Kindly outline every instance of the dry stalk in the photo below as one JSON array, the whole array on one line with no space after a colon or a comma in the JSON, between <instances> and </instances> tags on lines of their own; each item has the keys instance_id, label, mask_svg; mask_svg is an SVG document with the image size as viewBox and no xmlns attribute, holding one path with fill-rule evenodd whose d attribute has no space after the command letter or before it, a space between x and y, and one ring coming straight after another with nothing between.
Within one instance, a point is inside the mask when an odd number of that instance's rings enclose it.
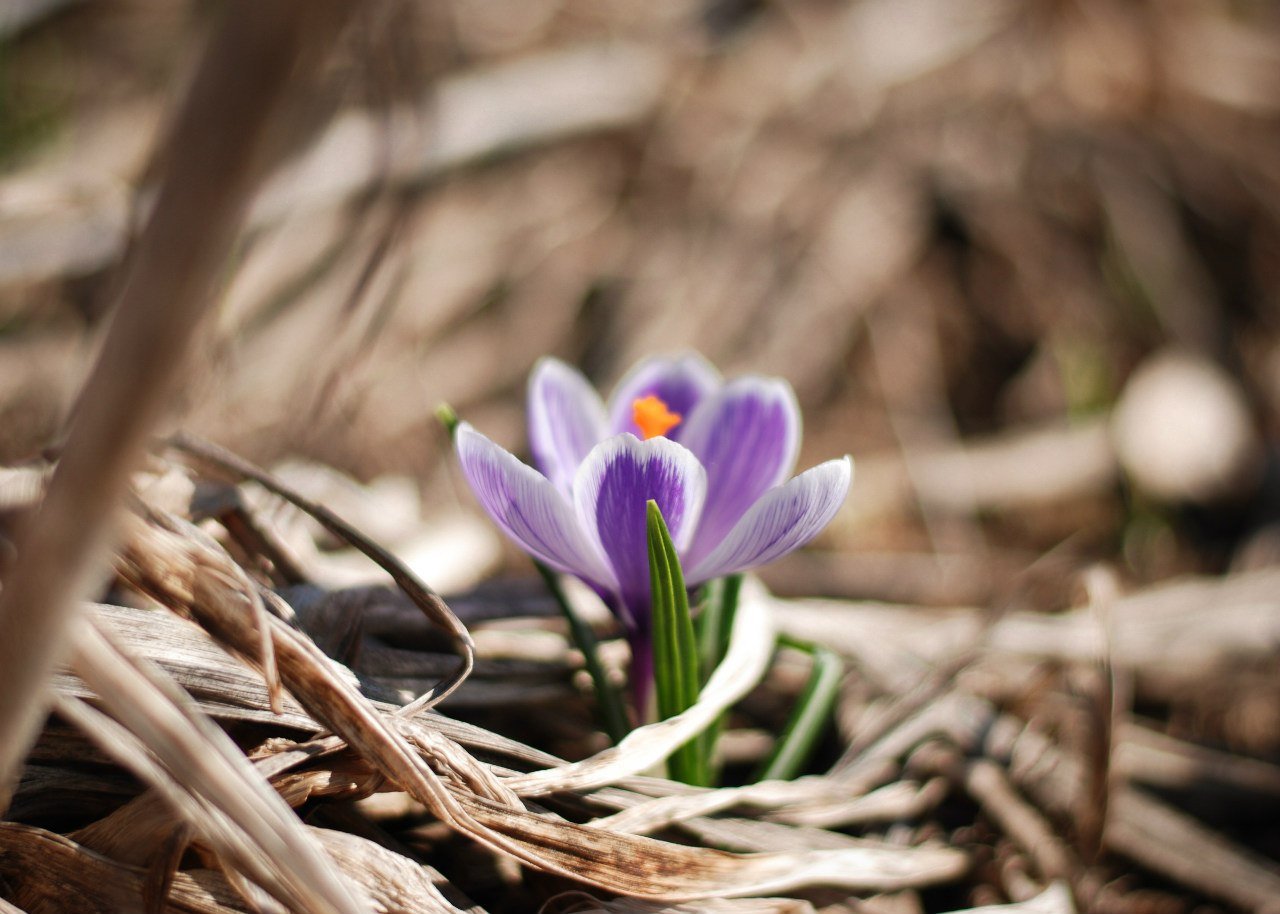
<instances>
[{"instance_id":1,"label":"dry stalk","mask_svg":"<svg viewBox=\"0 0 1280 914\"><path fill-rule=\"evenodd\" d=\"M124 726L112 727L106 718L72 702L62 701L58 708L139 776L159 789L189 825L208 839L221 855L284 904L328 913L369 911L368 902L334 873L291 811L255 772L231 740L190 704L188 697L161 672L147 670L120 652L96 625L78 627L72 664ZM160 760L160 769L138 748L130 749L130 734Z\"/></svg>"},{"instance_id":2,"label":"dry stalk","mask_svg":"<svg viewBox=\"0 0 1280 914\"><path fill-rule=\"evenodd\" d=\"M275 477L225 449L187 434L180 434L169 440L171 446L257 483L273 494L285 499L313 517L331 533L354 546L386 571L403 591L432 623L444 629L457 645L462 661L458 669L437 688L432 688L404 707L402 713L407 716L443 701L468 677L475 665L475 645L469 632L444 601L390 552L353 528L328 509L307 499Z\"/></svg>"},{"instance_id":3,"label":"dry stalk","mask_svg":"<svg viewBox=\"0 0 1280 914\"><path fill-rule=\"evenodd\" d=\"M152 214L134 252L113 321L96 364L83 389L60 462L39 513L17 538L21 558L0 592L0 673L6 701L0 703L0 810L7 807L20 764L34 740L49 703L47 684L57 660L67 652L65 632L79 599L88 592L104 569L116 511L130 472L141 456L144 441L167 403L189 345L265 165L265 136L291 85L318 65L353 10L349 5L323 3L304 6L273 0L231 10L207 53L171 137L167 172Z\"/></svg>"}]
</instances>

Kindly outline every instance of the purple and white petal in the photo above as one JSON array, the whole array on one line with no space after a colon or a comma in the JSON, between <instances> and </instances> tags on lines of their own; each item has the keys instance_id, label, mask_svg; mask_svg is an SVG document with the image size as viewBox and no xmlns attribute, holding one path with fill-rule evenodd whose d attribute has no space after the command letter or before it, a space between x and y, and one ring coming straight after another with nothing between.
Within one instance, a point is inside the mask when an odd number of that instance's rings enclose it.
<instances>
[{"instance_id":1,"label":"purple and white petal","mask_svg":"<svg viewBox=\"0 0 1280 914\"><path fill-rule=\"evenodd\" d=\"M627 433L609 438L595 447L581 466L573 484L574 501L582 527L593 536L614 571L620 595L634 625L648 617L649 574L646 506L649 499L656 500L678 551L687 547L701 511L706 489L706 473L690 450L661 436L644 442Z\"/></svg>"},{"instance_id":2,"label":"purple and white petal","mask_svg":"<svg viewBox=\"0 0 1280 914\"><path fill-rule=\"evenodd\" d=\"M707 471L708 485L706 503L686 561L695 564L723 541L735 525L761 496L791 476L799 448L800 434L800 413L793 390L785 380L752 376L734 380L700 403L686 423L679 441L691 450Z\"/></svg>"},{"instance_id":3,"label":"purple and white petal","mask_svg":"<svg viewBox=\"0 0 1280 914\"><path fill-rule=\"evenodd\" d=\"M557 488L567 494L571 491L572 481L578 467L589 452L607 433L605 408L599 396L582 374L562 361L552 358L544 358L539 361L531 374L528 391L529 443L535 463Z\"/></svg>"},{"instance_id":4,"label":"purple and white petal","mask_svg":"<svg viewBox=\"0 0 1280 914\"><path fill-rule=\"evenodd\" d=\"M691 585L772 561L808 543L831 521L845 500L852 477L852 461L847 457L820 464L765 494L741 519L725 539L707 556L686 568L686 583Z\"/></svg>"},{"instance_id":5,"label":"purple and white petal","mask_svg":"<svg viewBox=\"0 0 1280 914\"><path fill-rule=\"evenodd\" d=\"M688 420L696 405L721 386L721 375L702 355L690 352L675 356L662 356L652 357L639 363L620 381L610 398L608 408L608 421L611 434L628 433L641 437L642 433L633 420L633 407L636 400L652 395L662 400L670 411ZM683 432L682 425L677 425L667 437L679 440Z\"/></svg>"},{"instance_id":6,"label":"purple and white petal","mask_svg":"<svg viewBox=\"0 0 1280 914\"><path fill-rule=\"evenodd\" d=\"M617 588L614 576L595 540L584 531L572 504L549 480L464 422L457 427L455 444L464 476L486 512L519 546L537 559L559 571L574 574L608 590Z\"/></svg>"}]
</instances>

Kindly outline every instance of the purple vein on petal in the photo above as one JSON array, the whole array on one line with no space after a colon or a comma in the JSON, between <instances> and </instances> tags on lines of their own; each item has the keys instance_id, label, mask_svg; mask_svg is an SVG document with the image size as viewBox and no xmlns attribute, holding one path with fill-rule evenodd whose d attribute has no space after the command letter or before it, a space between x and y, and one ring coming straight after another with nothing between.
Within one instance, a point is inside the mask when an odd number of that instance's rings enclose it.
<instances>
[{"instance_id":1,"label":"purple vein on petal","mask_svg":"<svg viewBox=\"0 0 1280 914\"><path fill-rule=\"evenodd\" d=\"M577 468L593 446L606 436L606 418L604 406L599 396L579 371L556 359L544 358L539 361L531 374L528 391L529 443L535 463L557 488L568 495Z\"/></svg>"},{"instance_id":2,"label":"purple vein on petal","mask_svg":"<svg viewBox=\"0 0 1280 914\"><path fill-rule=\"evenodd\" d=\"M594 535L615 573L622 599L634 620L642 622L648 617L649 580L646 505L651 498L657 502L678 551L686 548L705 500L706 473L690 451L669 439L657 438L642 442L628 433L611 437L594 448L578 471L573 487L575 503L582 525Z\"/></svg>"},{"instance_id":3,"label":"purple vein on petal","mask_svg":"<svg viewBox=\"0 0 1280 914\"><path fill-rule=\"evenodd\" d=\"M699 354L691 352L675 356L655 356L640 362L620 381L610 398L608 408L608 423L612 434L624 432L640 436L640 430L632 420L634 400L650 395L656 396L664 402L670 411L688 419L695 407L721 385L721 378L717 370ZM679 424L666 437L679 441L684 430Z\"/></svg>"},{"instance_id":4,"label":"purple vein on petal","mask_svg":"<svg viewBox=\"0 0 1280 914\"><path fill-rule=\"evenodd\" d=\"M690 585L770 562L808 543L831 521L845 500L852 477L852 461L846 457L820 464L767 493L743 516L724 540L704 558L691 565L686 574L686 581Z\"/></svg>"},{"instance_id":5,"label":"purple vein on petal","mask_svg":"<svg viewBox=\"0 0 1280 914\"><path fill-rule=\"evenodd\" d=\"M546 478L464 422L456 430L456 447L463 473L476 496L490 517L523 549L540 561L560 571L575 574L610 590L615 586L614 577L596 543L585 533L569 500Z\"/></svg>"},{"instance_id":6,"label":"purple vein on petal","mask_svg":"<svg viewBox=\"0 0 1280 914\"><path fill-rule=\"evenodd\" d=\"M699 405L689 419L680 440L701 461L709 476L706 503L687 560L693 565L717 546L753 504L766 492L790 477L800 445L800 413L791 385L777 378L744 377L731 382Z\"/></svg>"}]
</instances>

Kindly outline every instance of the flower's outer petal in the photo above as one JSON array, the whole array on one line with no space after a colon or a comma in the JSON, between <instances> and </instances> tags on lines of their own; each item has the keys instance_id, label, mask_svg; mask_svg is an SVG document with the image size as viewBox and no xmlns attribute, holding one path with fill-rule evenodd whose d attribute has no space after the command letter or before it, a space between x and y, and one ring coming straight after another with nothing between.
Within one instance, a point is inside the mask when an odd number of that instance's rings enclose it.
<instances>
[{"instance_id":1,"label":"flower's outer petal","mask_svg":"<svg viewBox=\"0 0 1280 914\"><path fill-rule=\"evenodd\" d=\"M568 495L577 469L592 447L607 435L604 403L582 374L562 361L552 358L542 358L531 373L528 393L529 441L535 463L557 488Z\"/></svg>"},{"instance_id":2,"label":"flower's outer petal","mask_svg":"<svg viewBox=\"0 0 1280 914\"><path fill-rule=\"evenodd\" d=\"M464 476L486 512L518 545L538 560L560 571L574 574L609 590L616 588L612 573L593 538L586 534L571 503L549 480L464 422L457 427L456 447Z\"/></svg>"},{"instance_id":3,"label":"flower's outer petal","mask_svg":"<svg viewBox=\"0 0 1280 914\"><path fill-rule=\"evenodd\" d=\"M741 519L725 539L706 557L692 564L686 574L686 583L691 585L773 561L810 541L830 522L844 501L852 479L852 461L846 457L820 464L765 494Z\"/></svg>"},{"instance_id":4,"label":"flower's outer petal","mask_svg":"<svg viewBox=\"0 0 1280 914\"><path fill-rule=\"evenodd\" d=\"M612 435L625 432L639 437L642 433L633 420L633 407L636 400L651 395L660 398L670 411L680 415L687 420L699 402L718 388L722 382L718 371L700 354L692 352L671 356L657 356L641 361L620 381L610 398L608 407L609 427ZM683 425L678 425L666 436L678 441L683 433Z\"/></svg>"},{"instance_id":5,"label":"flower's outer petal","mask_svg":"<svg viewBox=\"0 0 1280 914\"><path fill-rule=\"evenodd\" d=\"M647 627L649 576L646 505L649 499L656 501L678 550L683 551L698 521L706 490L706 473L690 451L667 438L654 438L643 442L628 433L609 438L594 448L580 467L573 486L575 504L582 526L594 535L615 574L621 596L633 626Z\"/></svg>"},{"instance_id":6,"label":"flower's outer petal","mask_svg":"<svg viewBox=\"0 0 1280 914\"><path fill-rule=\"evenodd\" d=\"M700 403L688 421L679 441L693 452L707 472L708 488L705 506L687 560L693 565L716 548L763 494L791 477L800 443L800 413L791 385L780 379L749 376L734 380Z\"/></svg>"}]
</instances>

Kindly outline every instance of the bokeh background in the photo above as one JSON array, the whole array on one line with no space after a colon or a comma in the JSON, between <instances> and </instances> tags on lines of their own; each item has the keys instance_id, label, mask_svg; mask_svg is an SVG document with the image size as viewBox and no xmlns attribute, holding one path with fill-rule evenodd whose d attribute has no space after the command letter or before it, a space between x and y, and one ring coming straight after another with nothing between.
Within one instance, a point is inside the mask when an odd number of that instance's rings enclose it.
<instances>
[{"instance_id":1,"label":"bokeh background","mask_svg":"<svg viewBox=\"0 0 1280 914\"><path fill-rule=\"evenodd\" d=\"M1273 3L1218 0L665 0L641 4L587 0L382 2L360 21L319 82L304 87L277 132L281 165L259 198L193 357L172 419L269 466L287 458L320 462L365 482L390 473L413 481L424 519L468 511L432 411L443 400L505 445L523 447L522 385L533 362L549 352L579 365L605 389L642 355L695 347L729 373L776 373L795 385L807 417L802 466L848 452L859 462L853 498L818 548L767 572L775 589L940 605L1026 603L1050 610L1076 601L1072 572L1104 560L1131 583L1269 564L1280 552L1271 452L1280 401L1280 11ZM89 362L161 163L155 152L220 6L202 3L9 1L0 17L0 459L13 463L54 442Z\"/></svg>"}]
</instances>

